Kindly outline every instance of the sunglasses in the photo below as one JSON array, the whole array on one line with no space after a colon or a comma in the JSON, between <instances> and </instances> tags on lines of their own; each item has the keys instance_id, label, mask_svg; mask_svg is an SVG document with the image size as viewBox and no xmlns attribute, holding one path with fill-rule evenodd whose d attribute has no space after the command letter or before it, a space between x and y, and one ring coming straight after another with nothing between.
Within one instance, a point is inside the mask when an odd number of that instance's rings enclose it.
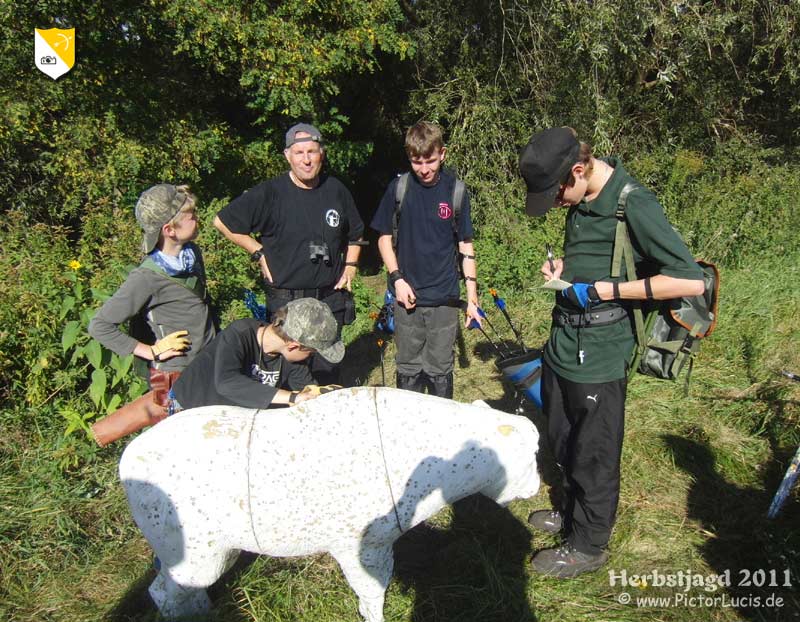
<instances>
[{"instance_id":1,"label":"sunglasses","mask_svg":"<svg viewBox=\"0 0 800 622\"><path fill-rule=\"evenodd\" d=\"M565 192L568 186L574 185L574 182L571 167L567 172L566 176L560 185L558 193L555 198L554 203L558 204L562 203Z\"/></svg>"}]
</instances>

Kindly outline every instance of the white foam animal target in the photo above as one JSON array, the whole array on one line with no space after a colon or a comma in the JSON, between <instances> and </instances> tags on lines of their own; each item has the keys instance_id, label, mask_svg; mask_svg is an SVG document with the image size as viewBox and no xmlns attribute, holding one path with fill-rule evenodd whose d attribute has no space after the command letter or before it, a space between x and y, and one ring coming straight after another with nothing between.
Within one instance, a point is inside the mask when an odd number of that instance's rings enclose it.
<instances>
[{"instance_id":1,"label":"white foam animal target","mask_svg":"<svg viewBox=\"0 0 800 622\"><path fill-rule=\"evenodd\" d=\"M359 600L359 612L369 622L382 622L384 595L393 570L392 544L401 534L455 501L478 491L501 504L535 495L540 485L535 461L539 435L529 420L488 408L390 388L358 388L335 391L289 409L263 411L221 406L192 409L171 417L139 436L126 448L120 463L120 473L135 520L162 564L149 592L165 618L196 617L208 613L211 605L205 591L232 565L241 550L276 556L299 556L328 552L336 559Z\"/></svg>"}]
</instances>

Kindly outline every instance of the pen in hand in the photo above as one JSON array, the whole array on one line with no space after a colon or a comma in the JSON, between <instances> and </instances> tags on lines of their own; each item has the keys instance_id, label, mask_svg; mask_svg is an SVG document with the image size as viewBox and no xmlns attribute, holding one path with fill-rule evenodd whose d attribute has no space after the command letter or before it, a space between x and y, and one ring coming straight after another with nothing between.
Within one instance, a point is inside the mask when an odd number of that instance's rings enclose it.
<instances>
[{"instance_id":1,"label":"pen in hand","mask_svg":"<svg viewBox=\"0 0 800 622\"><path fill-rule=\"evenodd\" d=\"M549 265L551 272L551 276L555 271L555 266L553 260L554 260L554 256L552 248L550 244L546 244L546 252Z\"/></svg>"}]
</instances>

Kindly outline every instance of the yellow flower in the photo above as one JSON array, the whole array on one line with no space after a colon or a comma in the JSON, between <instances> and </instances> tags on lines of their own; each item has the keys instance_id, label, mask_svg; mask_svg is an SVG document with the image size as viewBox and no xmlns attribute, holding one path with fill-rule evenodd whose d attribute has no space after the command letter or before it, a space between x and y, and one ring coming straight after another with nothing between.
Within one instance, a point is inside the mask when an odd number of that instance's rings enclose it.
<instances>
[{"instance_id":1,"label":"yellow flower","mask_svg":"<svg viewBox=\"0 0 800 622\"><path fill-rule=\"evenodd\" d=\"M76 260L71 260L68 265L71 269L75 271L79 270L82 266L80 262Z\"/></svg>"}]
</instances>

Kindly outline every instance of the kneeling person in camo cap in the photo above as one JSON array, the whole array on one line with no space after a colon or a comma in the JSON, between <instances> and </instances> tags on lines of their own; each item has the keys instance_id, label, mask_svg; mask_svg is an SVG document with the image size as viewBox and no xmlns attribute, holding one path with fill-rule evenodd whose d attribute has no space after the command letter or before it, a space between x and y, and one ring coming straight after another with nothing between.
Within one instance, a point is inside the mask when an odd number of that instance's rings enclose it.
<instances>
[{"instance_id":1,"label":"kneeling person in camo cap","mask_svg":"<svg viewBox=\"0 0 800 622\"><path fill-rule=\"evenodd\" d=\"M344 356L344 346L338 337L338 325L328 306L313 298L302 298L289 302L273 314L272 323L268 325L254 319L242 319L234 321L214 339L185 371L174 385L170 394L170 415L183 409L214 405L232 405L253 408L267 408L277 405L295 404L320 395L305 361L315 352L331 364L338 364Z\"/></svg>"}]
</instances>

